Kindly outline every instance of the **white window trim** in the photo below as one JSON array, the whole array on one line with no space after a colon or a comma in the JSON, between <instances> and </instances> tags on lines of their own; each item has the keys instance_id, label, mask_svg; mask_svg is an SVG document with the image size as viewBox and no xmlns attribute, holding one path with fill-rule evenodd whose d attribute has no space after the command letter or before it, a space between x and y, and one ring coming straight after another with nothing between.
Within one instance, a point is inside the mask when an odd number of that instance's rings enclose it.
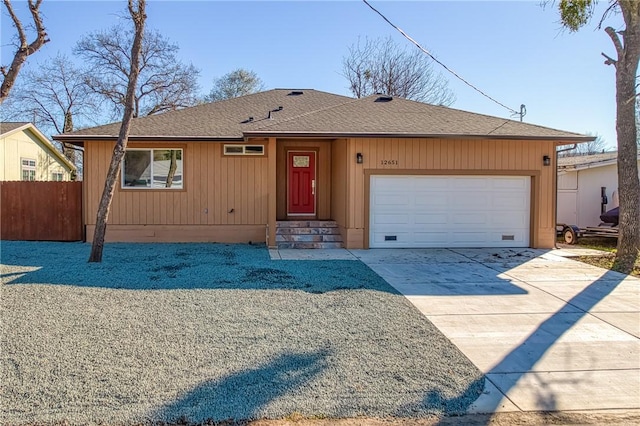
<instances>
[{"instance_id":1,"label":"white window trim","mask_svg":"<svg viewBox=\"0 0 640 426\"><path fill-rule=\"evenodd\" d=\"M121 189L126 190L149 190L153 191L164 190L184 190L184 148L165 147L159 148L127 148L127 151L146 151L150 152L151 159L150 164L150 175L153 181L153 151L167 151L165 150L181 151L181 159L179 160L183 162L182 178L180 186L172 187L136 186L125 186L125 161L126 153L122 160L121 171Z\"/></svg>"},{"instance_id":2,"label":"white window trim","mask_svg":"<svg viewBox=\"0 0 640 426\"><path fill-rule=\"evenodd\" d=\"M64 173L62 172L53 172L52 171L51 176L52 181L64 181ZM59 177L59 179L56 178Z\"/></svg>"},{"instance_id":3,"label":"white window trim","mask_svg":"<svg viewBox=\"0 0 640 426\"><path fill-rule=\"evenodd\" d=\"M225 144L223 147L223 154L226 156L265 156L265 145L251 145L229 144ZM261 152L255 152L247 151L247 147L261 147ZM242 148L242 152L227 152L227 148Z\"/></svg>"},{"instance_id":4,"label":"white window trim","mask_svg":"<svg viewBox=\"0 0 640 426\"><path fill-rule=\"evenodd\" d=\"M36 172L37 162L35 159L27 158L21 158L20 160L21 169L20 167L21 175L21 179L24 181L35 181L36 179ZM32 172L33 176L33 179L24 180L24 173L25 171ZM24 162L28 162L28 164L24 164Z\"/></svg>"}]
</instances>

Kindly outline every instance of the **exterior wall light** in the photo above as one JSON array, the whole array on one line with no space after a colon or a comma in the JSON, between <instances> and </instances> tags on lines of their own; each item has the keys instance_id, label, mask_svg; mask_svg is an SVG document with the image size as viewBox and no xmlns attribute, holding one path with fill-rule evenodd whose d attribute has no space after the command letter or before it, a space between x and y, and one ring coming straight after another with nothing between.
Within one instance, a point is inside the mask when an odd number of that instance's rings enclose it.
<instances>
[{"instance_id":1,"label":"exterior wall light","mask_svg":"<svg viewBox=\"0 0 640 426\"><path fill-rule=\"evenodd\" d=\"M551 160L550 156L546 155L544 155L543 158L543 165L546 166L550 166L551 164Z\"/></svg>"},{"instance_id":2,"label":"exterior wall light","mask_svg":"<svg viewBox=\"0 0 640 426\"><path fill-rule=\"evenodd\" d=\"M361 153L357 153L356 156L356 163L358 164L362 164L363 162L363 154Z\"/></svg>"}]
</instances>

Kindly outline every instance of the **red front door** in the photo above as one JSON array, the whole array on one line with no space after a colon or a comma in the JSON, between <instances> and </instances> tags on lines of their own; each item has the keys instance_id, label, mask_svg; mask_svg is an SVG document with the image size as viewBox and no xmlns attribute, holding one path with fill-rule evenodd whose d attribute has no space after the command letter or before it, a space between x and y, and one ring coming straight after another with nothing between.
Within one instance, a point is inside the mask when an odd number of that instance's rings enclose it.
<instances>
[{"instance_id":1,"label":"red front door","mask_svg":"<svg viewBox=\"0 0 640 426\"><path fill-rule=\"evenodd\" d=\"M316 175L315 171L316 167L316 153L313 151L300 152L291 150L288 154L288 215L315 215L315 197Z\"/></svg>"}]
</instances>

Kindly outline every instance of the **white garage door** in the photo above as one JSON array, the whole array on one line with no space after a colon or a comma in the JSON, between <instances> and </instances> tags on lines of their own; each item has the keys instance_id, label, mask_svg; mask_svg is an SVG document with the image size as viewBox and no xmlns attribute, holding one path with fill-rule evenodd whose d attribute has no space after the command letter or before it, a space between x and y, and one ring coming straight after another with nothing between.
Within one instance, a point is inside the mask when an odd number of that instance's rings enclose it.
<instances>
[{"instance_id":1,"label":"white garage door","mask_svg":"<svg viewBox=\"0 0 640 426\"><path fill-rule=\"evenodd\" d=\"M369 244L371 248L393 247L400 248L459 247L528 247L530 231L530 177L513 176L371 176L370 217L370 239Z\"/></svg>"}]
</instances>

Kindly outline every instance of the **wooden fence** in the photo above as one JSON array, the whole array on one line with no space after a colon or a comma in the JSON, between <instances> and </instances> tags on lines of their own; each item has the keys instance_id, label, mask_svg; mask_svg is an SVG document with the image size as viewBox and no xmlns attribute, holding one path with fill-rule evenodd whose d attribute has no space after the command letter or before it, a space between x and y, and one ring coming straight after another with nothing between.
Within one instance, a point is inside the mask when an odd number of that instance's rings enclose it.
<instances>
[{"instance_id":1,"label":"wooden fence","mask_svg":"<svg viewBox=\"0 0 640 426\"><path fill-rule=\"evenodd\" d=\"M82 182L44 182L13 181L9 182L0 182L0 239L5 240L67 241L80 241L84 240L82 217Z\"/></svg>"}]
</instances>

